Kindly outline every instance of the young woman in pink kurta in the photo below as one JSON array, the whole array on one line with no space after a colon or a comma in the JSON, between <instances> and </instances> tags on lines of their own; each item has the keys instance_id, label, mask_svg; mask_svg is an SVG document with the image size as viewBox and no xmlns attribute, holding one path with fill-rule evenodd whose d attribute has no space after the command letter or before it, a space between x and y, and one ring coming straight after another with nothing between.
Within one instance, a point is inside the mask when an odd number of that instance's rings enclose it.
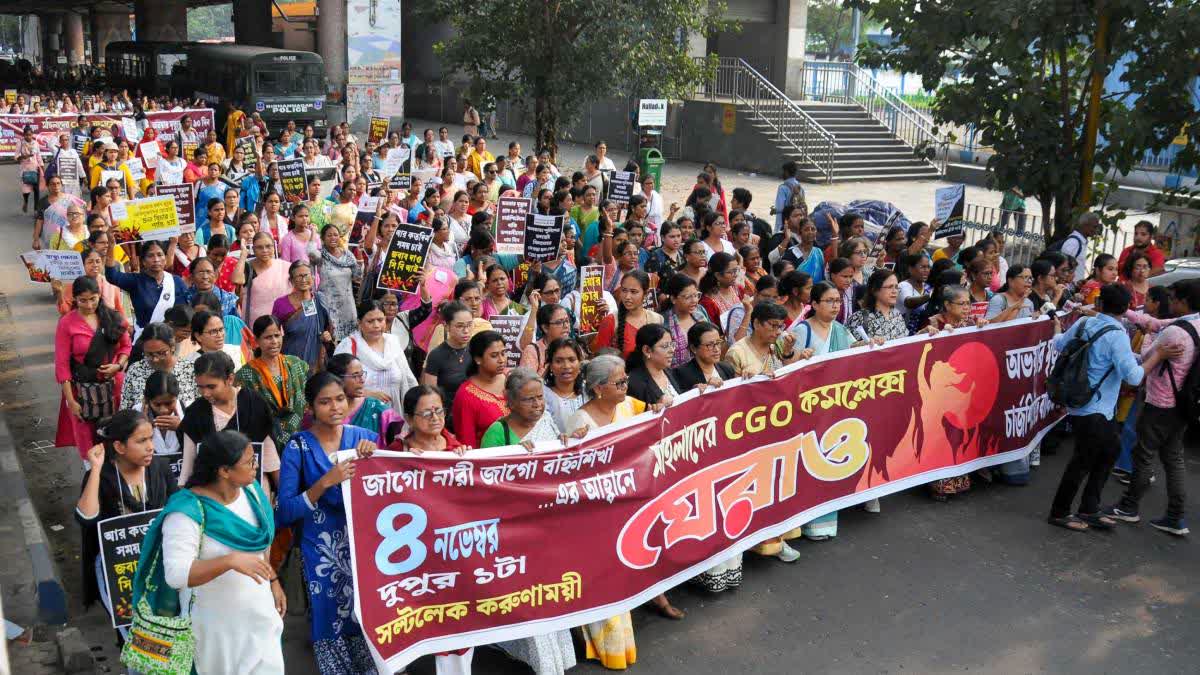
<instances>
[{"instance_id":1,"label":"young woman in pink kurta","mask_svg":"<svg viewBox=\"0 0 1200 675\"><path fill-rule=\"evenodd\" d=\"M124 368L131 351L131 342L126 322L122 316L102 303L96 281L90 277L80 276L72 284L75 308L60 319L56 332L55 345L55 376L62 388L55 445L59 447L75 446L83 459L95 442L95 423L81 420L72 364L83 364L97 330L103 332L101 337L108 345L97 369L97 380L109 379L113 381L114 413L123 383Z\"/></svg>"}]
</instances>

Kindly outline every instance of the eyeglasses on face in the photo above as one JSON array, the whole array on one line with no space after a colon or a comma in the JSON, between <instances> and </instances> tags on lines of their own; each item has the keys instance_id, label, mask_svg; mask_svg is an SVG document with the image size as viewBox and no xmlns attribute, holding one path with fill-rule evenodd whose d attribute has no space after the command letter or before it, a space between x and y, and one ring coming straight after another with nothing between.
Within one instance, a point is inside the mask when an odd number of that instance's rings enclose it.
<instances>
[{"instance_id":1,"label":"eyeglasses on face","mask_svg":"<svg viewBox=\"0 0 1200 675\"><path fill-rule=\"evenodd\" d=\"M435 419L444 419L446 412L444 408L435 408L414 413L415 417L428 421Z\"/></svg>"}]
</instances>

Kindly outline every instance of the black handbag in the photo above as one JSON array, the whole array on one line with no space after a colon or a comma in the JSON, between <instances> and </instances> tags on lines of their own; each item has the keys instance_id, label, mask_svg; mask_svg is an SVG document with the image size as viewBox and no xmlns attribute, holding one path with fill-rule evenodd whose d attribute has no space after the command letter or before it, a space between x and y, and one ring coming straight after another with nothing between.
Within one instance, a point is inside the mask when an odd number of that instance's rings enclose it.
<instances>
[{"instance_id":1,"label":"black handbag","mask_svg":"<svg viewBox=\"0 0 1200 675\"><path fill-rule=\"evenodd\" d=\"M97 329L82 363L78 363L72 358L70 364L75 398L81 409L80 418L86 422L95 422L114 414L116 409L116 395L114 381L110 378L101 379L98 371L99 367L110 360L116 344L105 338L104 331Z\"/></svg>"}]
</instances>

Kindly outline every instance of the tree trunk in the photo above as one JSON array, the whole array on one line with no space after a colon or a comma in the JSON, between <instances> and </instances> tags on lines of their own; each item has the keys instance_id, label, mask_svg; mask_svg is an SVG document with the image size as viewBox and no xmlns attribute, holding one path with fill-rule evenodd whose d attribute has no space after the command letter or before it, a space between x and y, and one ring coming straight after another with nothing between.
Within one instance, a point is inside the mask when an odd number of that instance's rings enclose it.
<instances>
[{"instance_id":1,"label":"tree trunk","mask_svg":"<svg viewBox=\"0 0 1200 675\"><path fill-rule=\"evenodd\" d=\"M535 131L536 153L544 150L549 152L552 162L557 164L557 133L558 117L557 112L547 98L542 96L535 96Z\"/></svg>"},{"instance_id":2,"label":"tree trunk","mask_svg":"<svg viewBox=\"0 0 1200 675\"><path fill-rule=\"evenodd\" d=\"M1037 195L1042 211L1042 233L1046 243L1052 241L1055 230L1054 224L1051 217L1054 194L1048 190Z\"/></svg>"}]
</instances>

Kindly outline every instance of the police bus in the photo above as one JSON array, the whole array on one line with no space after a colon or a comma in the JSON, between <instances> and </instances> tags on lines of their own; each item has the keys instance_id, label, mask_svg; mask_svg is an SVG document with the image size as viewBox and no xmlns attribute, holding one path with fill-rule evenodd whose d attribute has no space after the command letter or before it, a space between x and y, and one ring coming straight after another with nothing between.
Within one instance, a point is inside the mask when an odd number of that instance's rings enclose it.
<instances>
[{"instance_id":1,"label":"police bus","mask_svg":"<svg viewBox=\"0 0 1200 675\"><path fill-rule=\"evenodd\" d=\"M110 87L142 92L151 96L165 94L171 92L171 78L174 71L186 63L188 46L195 43L152 41L123 41L108 43L105 52L105 71Z\"/></svg>"},{"instance_id":2,"label":"police bus","mask_svg":"<svg viewBox=\"0 0 1200 675\"><path fill-rule=\"evenodd\" d=\"M187 90L185 95L193 95L210 103L216 112L216 128L222 130L231 105L246 112L259 112L273 138L292 119L300 130L307 124L313 124L317 136L324 137L327 131L327 117L325 107L327 89L323 59L316 53L230 44L194 44L187 47L187 66L176 70L177 86Z\"/></svg>"}]
</instances>

